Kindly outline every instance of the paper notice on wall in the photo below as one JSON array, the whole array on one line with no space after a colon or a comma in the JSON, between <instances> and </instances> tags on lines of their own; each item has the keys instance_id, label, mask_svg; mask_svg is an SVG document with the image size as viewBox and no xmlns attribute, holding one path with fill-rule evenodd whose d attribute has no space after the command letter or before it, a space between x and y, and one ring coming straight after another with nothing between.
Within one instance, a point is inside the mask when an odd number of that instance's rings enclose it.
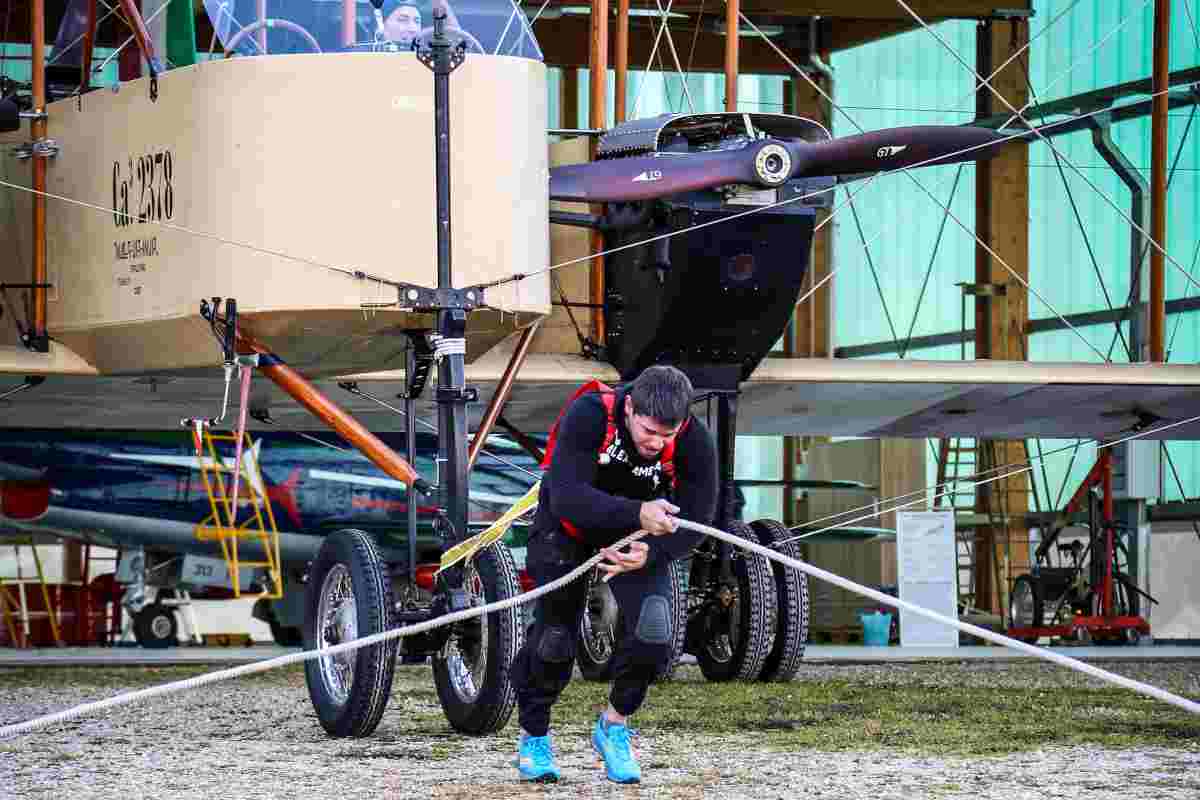
<instances>
[{"instance_id":1,"label":"paper notice on wall","mask_svg":"<svg viewBox=\"0 0 1200 800\"><path fill-rule=\"evenodd\" d=\"M952 619L957 619L956 555L954 516L952 511L930 512L897 512L897 545L899 596L901 600L941 614ZM901 645L956 647L958 643L958 630L907 611L900 611Z\"/></svg>"}]
</instances>

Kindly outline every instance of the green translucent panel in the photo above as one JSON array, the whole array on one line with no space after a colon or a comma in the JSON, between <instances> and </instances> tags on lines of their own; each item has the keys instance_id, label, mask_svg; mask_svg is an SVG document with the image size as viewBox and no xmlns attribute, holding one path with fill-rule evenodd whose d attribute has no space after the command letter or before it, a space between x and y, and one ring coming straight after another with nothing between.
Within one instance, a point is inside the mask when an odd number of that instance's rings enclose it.
<instances>
[{"instance_id":1,"label":"green translucent panel","mask_svg":"<svg viewBox=\"0 0 1200 800\"><path fill-rule=\"evenodd\" d=\"M0 75L19 82L28 82L31 78L30 61L28 60L31 50L29 45L22 44L0 43ZM117 61L114 57L102 70L93 74L92 81L93 86L109 86L117 83ZM93 54L93 68L97 67L114 53L112 49L96 47ZM53 59L53 47L47 47L47 59Z\"/></svg>"},{"instance_id":2,"label":"green translucent panel","mask_svg":"<svg viewBox=\"0 0 1200 800\"><path fill-rule=\"evenodd\" d=\"M974 272L974 165L927 168L910 173L848 184L837 196L838 205L846 203L848 191L854 193L853 205L836 211L834 243L836 345L841 346L893 339L960 329L959 282L973 280ZM833 131L837 136L890 127L923 124L960 124L973 118L973 77L925 31L915 31L834 55L835 99L845 113L834 115ZM934 28L970 63L974 58L974 23L949 21ZM948 204L958 221L947 219L935 257L934 250ZM923 299L917 306L926 274L930 274ZM959 185L950 199L956 176ZM956 349L945 357L958 358ZM932 199L913 179L928 189Z\"/></svg>"}]
</instances>

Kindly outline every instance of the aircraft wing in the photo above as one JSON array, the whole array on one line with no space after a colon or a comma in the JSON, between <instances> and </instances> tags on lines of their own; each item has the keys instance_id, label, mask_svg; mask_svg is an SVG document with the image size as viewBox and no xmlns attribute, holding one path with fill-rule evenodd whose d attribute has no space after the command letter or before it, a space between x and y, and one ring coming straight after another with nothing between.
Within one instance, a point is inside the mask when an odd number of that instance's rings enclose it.
<instances>
[{"instance_id":1,"label":"aircraft wing","mask_svg":"<svg viewBox=\"0 0 1200 800\"><path fill-rule=\"evenodd\" d=\"M738 432L744 434L826 435L875 437L1104 438L1130 433L1140 424L1153 429L1200 415L1200 366L1180 365L1055 363L1047 362L874 360L858 359L778 359L765 359L744 385L739 405ZM618 378L610 366L572 356L531 355L520 375L504 417L519 427L543 432L553 421L571 390L592 376L611 381ZM500 358L498 372L490 354L468 369L469 382L498 381L504 365ZM1155 439L1200 439L1200 423L1189 423L1150 434Z\"/></svg>"},{"instance_id":2,"label":"aircraft wing","mask_svg":"<svg viewBox=\"0 0 1200 800\"><path fill-rule=\"evenodd\" d=\"M737 432L760 435L819 435L916 438L944 436L1006 438L1078 438L1116 437L1142 426L1155 429L1200 414L1200 366L1030 362L772 358L764 360L742 388ZM1 401L5 427L170 429L183 417L219 415L223 384L216 366L209 377L142 378L51 375L40 385ZM571 393L591 376L615 383L619 376L610 365L573 355L536 353L529 356L515 383L504 419L532 434L547 431ZM256 376L251 398L253 406L269 408L280 429L323 430L322 424L280 392L268 380ZM507 364L508 354L501 345L467 366L467 382L480 390L480 402L471 406L472 425L476 425ZM402 430L404 421L395 414L340 389L336 380L318 380L317 385L374 430ZM402 370L350 376L364 391L394 405L404 386ZM1155 439L1200 439L1200 423L1190 423L1149 434ZM418 418L430 423L437 418L429 387L417 407Z\"/></svg>"}]
</instances>

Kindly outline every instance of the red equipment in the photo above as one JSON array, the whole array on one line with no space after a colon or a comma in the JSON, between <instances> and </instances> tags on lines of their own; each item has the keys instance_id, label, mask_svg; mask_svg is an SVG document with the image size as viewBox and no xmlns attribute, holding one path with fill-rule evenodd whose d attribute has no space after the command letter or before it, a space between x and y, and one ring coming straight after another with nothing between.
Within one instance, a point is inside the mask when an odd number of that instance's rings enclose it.
<instances>
[{"instance_id":1,"label":"red equipment","mask_svg":"<svg viewBox=\"0 0 1200 800\"><path fill-rule=\"evenodd\" d=\"M1128 563L1127 530L1115 523L1112 487L1112 454L1105 448L1067 505L1057 525L1037 548L1035 565L1030 573L1019 576L1014 582L1010 596L1008 636L1032 644L1042 637L1090 639L1100 643L1135 643L1150 632L1149 622L1134 612L1136 594L1154 603L1158 602L1137 587L1132 577L1120 568ZM1076 540L1066 544L1059 543L1060 534L1066 529L1069 515L1086 509L1088 513L1088 544ZM1051 564L1051 550L1057 553L1059 565Z\"/></svg>"}]
</instances>

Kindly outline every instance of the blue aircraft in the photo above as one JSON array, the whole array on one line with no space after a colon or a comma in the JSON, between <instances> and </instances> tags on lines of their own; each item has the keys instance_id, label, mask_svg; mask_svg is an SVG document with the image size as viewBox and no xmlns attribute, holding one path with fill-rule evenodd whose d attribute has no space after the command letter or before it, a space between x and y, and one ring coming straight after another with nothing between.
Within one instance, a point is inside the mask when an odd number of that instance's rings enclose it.
<instances>
[{"instance_id":1,"label":"blue aircraft","mask_svg":"<svg viewBox=\"0 0 1200 800\"><path fill-rule=\"evenodd\" d=\"M0 429L0 520L10 529L47 534L121 550L142 557L130 573L128 560L123 567L135 594L147 588L201 590L220 597L232 582L217 541L197 537L197 526L212 510L200 459L188 431L173 431ZM327 534L348 528L372 533L390 563L409 565L406 485L389 477L336 436L267 432L258 434L242 457L261 475L262 485L238 492L245 499L251 489L269 501L278 530L283 598L257 602L253 615L268 623L279 644L300 644L303 619L303 591L297 590ZM504 438L494 436L472 471L470 524L478 530L495 520L531 487L540 474L535 458ZM420 588L430 588L443 546L433 527L435 508L419 504L414 575ZM133 627L140 644L159 647L175 644L176 624L171 609L153 601L137 609ZM435 475L436 436L423 432L417 434L417 468L425 475ZM267 579L261 570L241 569L240 586L261 590ZM525 536L519 520L508 537L520 561ZM217 456L228 465L235 463L233 445L222 442ZM404 434L381 435L390 446L402 449ZM243 542L244 558L255 558L256 550Z\"/></svg>"}]
</instances>

